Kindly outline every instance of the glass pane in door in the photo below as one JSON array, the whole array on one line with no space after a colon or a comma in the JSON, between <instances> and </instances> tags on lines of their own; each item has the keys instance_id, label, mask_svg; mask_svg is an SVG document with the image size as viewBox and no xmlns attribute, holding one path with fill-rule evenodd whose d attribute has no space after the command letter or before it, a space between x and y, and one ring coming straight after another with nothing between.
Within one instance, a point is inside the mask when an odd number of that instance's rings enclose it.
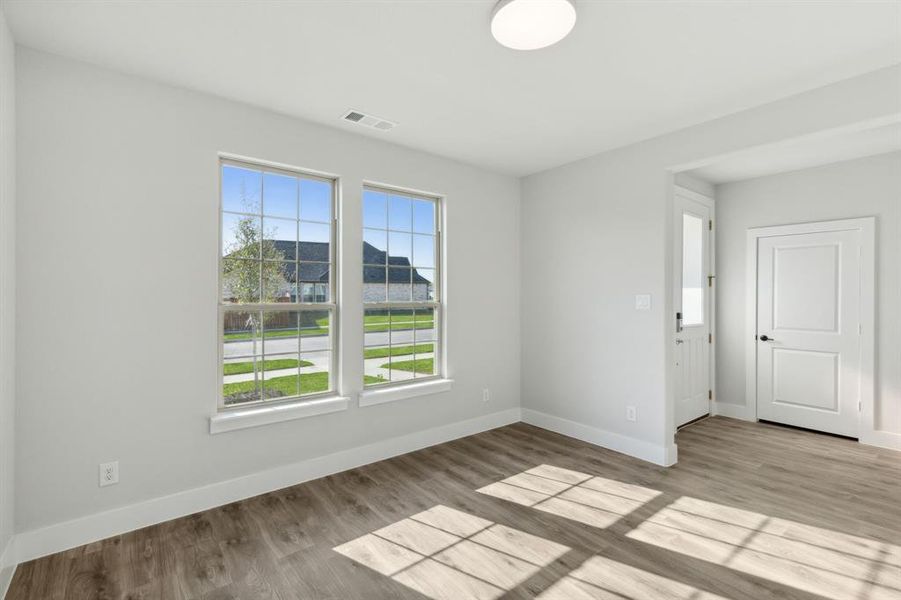
<instances>
[{"instance_id":1,"label":"glass pane in door","mask_svg":"<svg viewBox=\"0 0 901 600\"><path fill-rule=\"evenodd\" d=\"M700 325L704 323L705 302L704 285L704 263L703 259L704 245L704 239L703 218L687 213L683 213L682 308L682 326Z\"/></svg>"}]
</instances>

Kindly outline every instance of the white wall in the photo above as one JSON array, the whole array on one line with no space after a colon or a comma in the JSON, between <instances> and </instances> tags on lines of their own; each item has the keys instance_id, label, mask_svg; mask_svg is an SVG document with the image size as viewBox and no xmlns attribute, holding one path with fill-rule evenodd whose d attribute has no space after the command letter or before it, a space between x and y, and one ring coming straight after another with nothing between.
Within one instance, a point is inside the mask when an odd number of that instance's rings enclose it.
<instances>
[{"instance_id":1,"label":"white wall","mask_svg":"<svg viewBox=\"0 0 901 600\"><path fill-rule=\"evenodd\" d=\"M732 403L753 409L745 399L745 374L746 230L755 227L868 216L877 216L877 307L876 428L901 434L901 153L890 153L808 169L716 186L717 226L717 386L719 402Z\"/></svg>"},{"instance_id":2,"label":"white wall","mask_svg":"<svg viewBox=\"0 0 901 600\"><path fill-rule=\"evenodd\" d=\"M15 527L15 496L14 492L15 472L16 325L16 263L15 259L16 237L16 143L15 46L2 11L0 11L0 596L12 575L14 558L8 549Z\"/></svg>"},{"instance_id":3,"label":"white wall","mask_svg":"<svg viewBox=\"0 0 901 600\"><path fill-rule=\"evenodd\" d=\"M674 179L676 185L695 192L709 198L713 198L715 190L715 186L707 180L692 176L685 173L676 173Z\"/></svg>"},{"instance_id":4,"label":"white wall","mask_svg":"<svg viewBox=\"0 0 901 600\"><path fill-rule=\"evenodd\" d=\"M523 413L538 412L533 420L557 424L559 428L665 464L674 460L672 405L669 399L672 358L671 243L669 195L673 178L666 169L680 170L709 158L812 133L897 114L901 105L901 67L892 67L654 139L589 158L523 179L522 261ZM634 294L652 294L652 311L634 311ZM628 405L637 406L637 422L625 420Z\"/></svg>"},{"instance_id":5,"label":"white wall","mask_svg":"<svg viewBox=\"0 0 901 600\"><path fill-rule=\"evenodd\" d=\"M12 557L4 554L14 530L14 439L16 382L15 377L15 304L16 297L15 282L15 218L15 52L14 43L2 12L0 10L0 596L13 571L8 564Z\"/></svg>"},{"instance_id":6,"label":"white wall","mask_svg":"<svg viewBox=\"0 0 901 600\"><path fill-rule=\"evenodd\" d=\"M17 472L17 528L20 532L381 440L516 407L519 403L519 181L386 143L21 48L18 55L19 163L18 464L29 466ZM343 304L340 339L344 353L341 392L355 395L362 382L361 186L364 179L446 194L448 374L456 380L450 392L360 409L354 405L344 412L211 436L207 424L217 399L217 154L222 151L340 174L343 187L341 285ZM98 463L118 459L121 484L101 489L97 484ZM483 387L491 388L491 403L480 401Z\"/></svg>"}]
</instances>

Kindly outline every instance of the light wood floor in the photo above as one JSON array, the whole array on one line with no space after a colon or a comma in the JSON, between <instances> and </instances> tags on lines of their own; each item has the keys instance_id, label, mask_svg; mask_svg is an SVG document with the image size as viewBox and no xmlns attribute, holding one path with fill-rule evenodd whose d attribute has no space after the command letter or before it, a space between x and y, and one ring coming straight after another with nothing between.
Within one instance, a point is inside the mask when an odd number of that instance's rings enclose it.
<instances>
[{"instance_id":1,"label":"light wood floor","mask_svg":"<svg viewBox=\"0 0 901 600\"><path fill-rule=\"evenodd\" d=\"M678 433L679 464L667 470L524 424L509 426L144 529L19 565L7 599L319 599L442 598L647 599L780 598L855 600L901 598L901 455L842 439L768 425L712 417Z\"/></svg>"}]
</instances>

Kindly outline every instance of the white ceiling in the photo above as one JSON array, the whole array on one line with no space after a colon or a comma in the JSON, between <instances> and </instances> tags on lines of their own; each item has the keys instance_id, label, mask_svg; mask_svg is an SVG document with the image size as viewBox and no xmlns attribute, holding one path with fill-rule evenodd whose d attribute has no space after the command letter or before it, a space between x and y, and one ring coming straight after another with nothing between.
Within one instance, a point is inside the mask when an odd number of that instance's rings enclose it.
<instances>
[{"instance_id":1,"label":"white ceiling","mask_svg":"<svg viewBox=\"0 0 901 600\"><path fill-rule=\"evenodd\" d=\"M685 172L692 176L716 184L738 181L779 173L803 169L890 152L901 151L901 123L893 123L884 126L812 136L775 145L752 149L722 158L710 164Z\"/></svg>"},{"instance_id":2,"label":"white ceiling","mask_svg":"<svg viewBox=\"0 0 901 600\"><path fill-rule=\"evenodd\" d=\"M233 1L217 0L165 1L3 0L3 8L18 43L406 145L508 173L523 175L901 62L901 2L845 1L577 1L579 19L571 35L555 47L521 53L501 47L490 36L488 23L493 1L396 0L392 1ZM400 123L387 134L343 123L338 118L351 107Z\"/></svg>"}]
</instances>

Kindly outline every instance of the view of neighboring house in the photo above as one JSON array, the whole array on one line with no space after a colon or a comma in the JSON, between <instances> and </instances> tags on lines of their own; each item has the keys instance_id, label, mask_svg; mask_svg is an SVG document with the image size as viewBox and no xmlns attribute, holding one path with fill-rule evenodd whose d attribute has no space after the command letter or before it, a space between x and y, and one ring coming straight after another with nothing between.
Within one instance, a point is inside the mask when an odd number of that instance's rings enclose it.
<instances>
[{"instance_id":1,"label":"view of neighboring house","mask_svg":"<svg viewBox=\"0 0 901 600\"><path fill-rule=\"evenodd\" d=\"M377 302L386 299L386 284L388 285L387 294L387 300L408 300L408 295L407 283L412 283L412 300L417 301L427 300L432 296L434 283L422 276L415 268L411 267L410 258L402 256L386 256L386 252L378 249L364 240L363 245L364 274L363 279L363 296L364 302ZM377 266L387 264L388 268Z\"/></svg>"},{"instance_id":2,"label":"view of neighboring house","mask_svg":"<svg viewBox=\"0 0 901 600\"><path fill-rule=\"evenodd\" d=\"M322 302L328 300L329 280L329 243L300 241L297 245L297 262L293 262L295 242L286 240L269 240L275 250L285 258L281 272L284 280L278 290L275 300L281 302L295 302L299 293L301 302ZM425 278L412 266L407 256L386 256L386 252L364 241L363 248L364 271L363 292L364 302L375 302L387 300L409 300L410 288L408 284L412 285L412 300L428 300L433 293L434 283ZM224 281L223 294L225 298L231 298L228 283Z\"/></svg>"}]
</instances>

